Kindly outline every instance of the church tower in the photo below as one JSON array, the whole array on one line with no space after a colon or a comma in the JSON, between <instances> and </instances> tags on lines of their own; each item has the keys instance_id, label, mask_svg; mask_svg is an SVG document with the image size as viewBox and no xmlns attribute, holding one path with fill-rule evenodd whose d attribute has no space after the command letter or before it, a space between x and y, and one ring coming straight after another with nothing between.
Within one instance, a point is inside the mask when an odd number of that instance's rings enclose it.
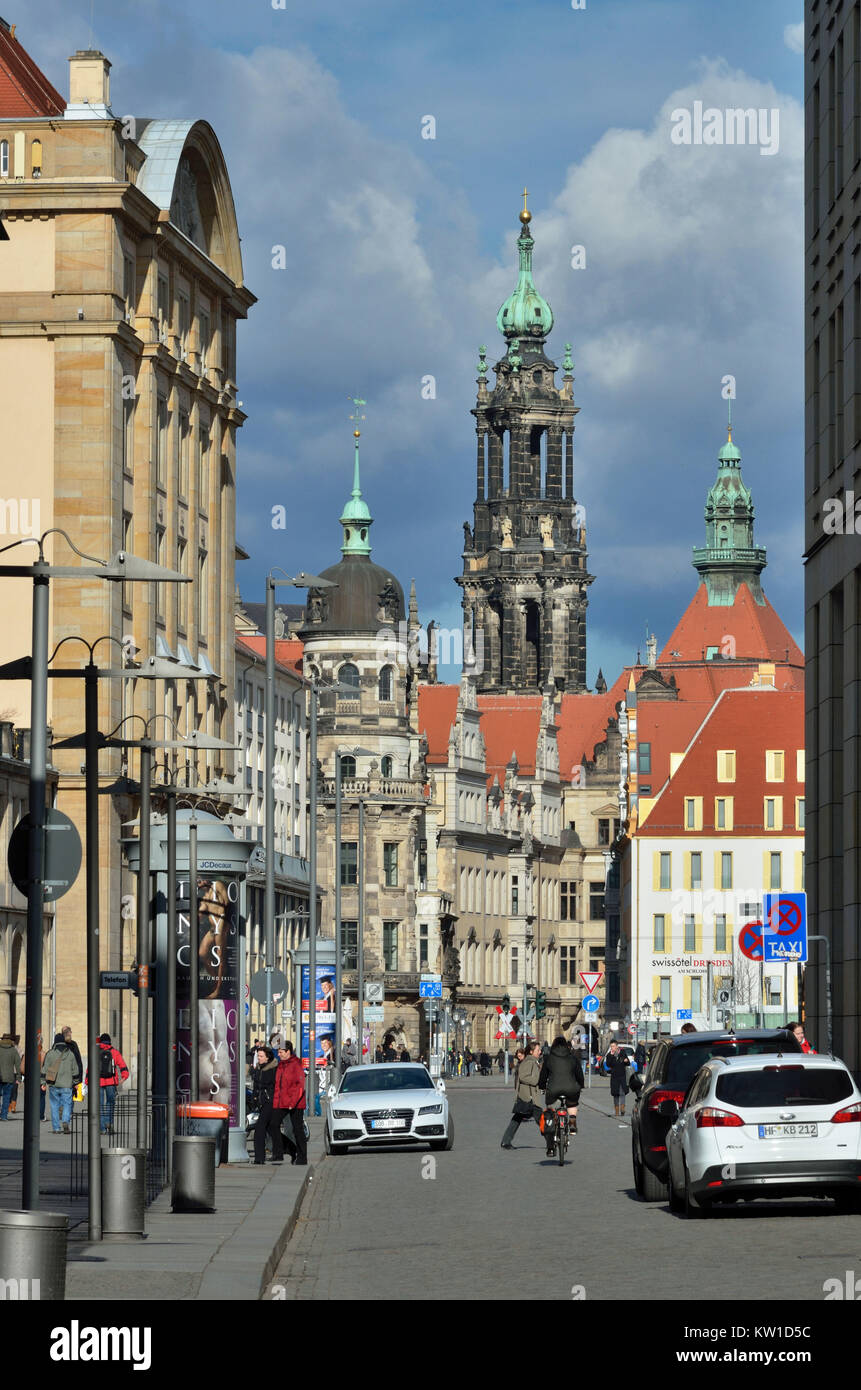
<instances>
[{"instance_id":1,"label":"church tower","mask_svg":"<svg viewBox=\"0 0 861 1390\"><path fill-rule=\"evenodd\" d=\"M754 546L753 522L755 513L750 490L744 484L741 474L741 454L732 439L732 427L730 422L727 441L718 454L719 468L717 479L707 495L705 512L706 528L706 546L694 548L692 563L706 586L709 607L733 606L739 587L746 583L756 603L765 605L759 576L767 564L765 547Z\"/></svg>"},{"instance_id":2,"label":"church tower","mask_svg":"<svg viewBox=\"0 0 861 1390\"><path fill-rule=\"evenodd\" d=\"M498 311L497 323L506 347L493 369L497 383L489 389L486 348L480 348L476 407L477 485L473 528L464 523L464 572L456 581L463 589L465 669L474 674L479 693L534 693L544 690L552 679L557 689L572 693L586 690L586 591L593 578L587 571L585 509L575 501L573 485L574 377L569 343L565 347L561 389L554 383L558 368L546 353L545 341L553 326L553 313L533 283L531 219L525 195L518 240L519 278L515 289Z\"/></svg>"}]
</instances>

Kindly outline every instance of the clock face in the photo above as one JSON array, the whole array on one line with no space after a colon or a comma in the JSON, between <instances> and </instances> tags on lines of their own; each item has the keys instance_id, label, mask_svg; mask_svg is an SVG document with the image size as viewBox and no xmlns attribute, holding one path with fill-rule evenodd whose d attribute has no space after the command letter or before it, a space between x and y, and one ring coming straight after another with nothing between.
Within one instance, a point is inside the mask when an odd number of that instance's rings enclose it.
<instances>
[{"instance_id":1,"label":"clock face","mask_svg":"<svg viewBox=\"0 0 861 1390\"><path fill-rule=\"evenodd\" d=\"M196 177L187 157L183 156L180 162L174 187L174 195L171 207L171 221L195 244L205 251L202 220L199 203Z\"/></svg>"}]
</instances>

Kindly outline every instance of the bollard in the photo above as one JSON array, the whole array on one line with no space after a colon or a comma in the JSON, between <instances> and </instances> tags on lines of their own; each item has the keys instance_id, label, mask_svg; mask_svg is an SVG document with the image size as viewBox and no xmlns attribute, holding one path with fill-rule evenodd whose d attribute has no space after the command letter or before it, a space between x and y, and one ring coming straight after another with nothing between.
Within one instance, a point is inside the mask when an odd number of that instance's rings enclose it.
<instances>
[{"instance_id":1,"label":"bollard","mask_svg":"<svg viewBox=\"0 0 861 1390\"><path fill-rule=\"evenodd\" d=\"M213 1137L193 1136L178 1136L173 1140L172 1212L211 1212L215 1210L215 1157L216 1141Z\"/></svg>"},{"instance_id":2,"label":"bollard","mask_svg":"<svg viewBox=\"0 0 861 1390\"><path fill-rule=\"evenodd\" d=\"M145 1149L103 1149L101 1157L102 1191L102 1236L106 1240L143 1239L145 1232L146 1158Z\"/></svg>"},{"instance_id":3,"label":"bollard","mask_svg":"<svg viewBox=\"0 0 861 1390\"><path fill-rule=\"evenodd\" d=\"M0 1301L64 1301L65 1294L68 1215L41 1211L1 1210L0 1215Z\"/></svg>"}]
</instances>

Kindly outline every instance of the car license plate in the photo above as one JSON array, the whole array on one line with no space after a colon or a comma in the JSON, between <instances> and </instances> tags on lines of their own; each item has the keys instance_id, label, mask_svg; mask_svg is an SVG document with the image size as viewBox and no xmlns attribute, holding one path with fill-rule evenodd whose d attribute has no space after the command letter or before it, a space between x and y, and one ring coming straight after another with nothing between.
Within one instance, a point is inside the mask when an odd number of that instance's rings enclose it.
<instances>
[{"instance_id":1,"label":"car license plate","mask_svg":"<svg viewBox=\"0 0 861 1390\"><path fill-rule=\"evenodd\" d=\"M394 1119L380 1119L372 1121L372 1129L385 1129L389 1130L406 1128L406 1121L403 1119L396 1118Z\"/></svg>"},{"instance_id":2,"label":"car license plate","mask_svg":"<svg viewBox=\"0 0 861 1390\"><path fill-rule=\"evenodd\" d=\"M759 1124L758 1129L759 1138L810 1137L818 1137L818 1123L788 1123L786 1124Z\"/></svg>"}]
</instances>

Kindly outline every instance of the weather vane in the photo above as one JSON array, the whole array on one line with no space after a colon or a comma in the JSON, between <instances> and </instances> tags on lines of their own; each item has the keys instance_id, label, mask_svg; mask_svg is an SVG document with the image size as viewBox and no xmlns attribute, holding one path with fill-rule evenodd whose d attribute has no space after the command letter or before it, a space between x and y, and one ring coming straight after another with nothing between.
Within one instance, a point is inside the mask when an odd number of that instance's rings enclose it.
<instances>
[{"instance_id":1,"label":"weather vane","mask_svg":"<svg viewBox=\"0 0 861 1390\"><path fill-rule=\"evenodd\" d=\"M360 436L359 423L365 420L365 415L360 412L360 407L364 406L368 403L363 399L350 397L355 407L354 413L349 418L354 422L354 435L357 439Z\"/></svg>"}]
</instances>

